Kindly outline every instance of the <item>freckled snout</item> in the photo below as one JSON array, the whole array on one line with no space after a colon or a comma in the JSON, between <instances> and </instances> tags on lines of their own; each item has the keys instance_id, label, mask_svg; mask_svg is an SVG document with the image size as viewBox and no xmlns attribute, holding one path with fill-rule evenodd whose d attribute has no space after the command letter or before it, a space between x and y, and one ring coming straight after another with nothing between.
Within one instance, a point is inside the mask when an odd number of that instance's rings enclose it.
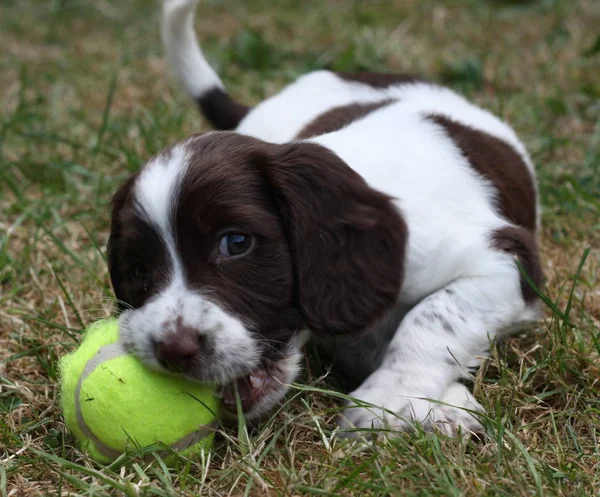
<instances>
[{"instance_id":1,"label":"freckled snout","mask_svg":"<svg viewBox=\"0 0 600 497\"><path fill-rule=\"evenodd\" d=\"M203 338L199 332L191 328L181 327L172 332L162 340L157 342L155 346L155 354L160 364L166 369L177 372L185 372L189 370L196 357L201 353Z\"/></svg>"}]
</instances>

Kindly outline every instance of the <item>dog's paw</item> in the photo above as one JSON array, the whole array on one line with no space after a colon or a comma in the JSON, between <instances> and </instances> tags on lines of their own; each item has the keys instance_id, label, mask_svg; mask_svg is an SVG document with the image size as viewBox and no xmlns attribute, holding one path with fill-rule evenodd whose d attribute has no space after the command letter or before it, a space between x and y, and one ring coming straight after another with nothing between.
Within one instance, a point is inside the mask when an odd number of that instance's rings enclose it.
<instances>
[{"instance_id":1,"label":"dog's paw","mask_svg":"<svg viewBox=\"0 0 600 497\"><path fill-rule=\"evenodd\" d=\"M416 421L426 430L438 430L453 437L460 433L472 435L481 433L484 429L474 414L484 410L464 385L455 382L444 393L438 401L425 393L405 388L392 389L379 386L362 386L350 395L357 401L348 401L337 419L339 430L337 435L341 438L368 438L379 434L388 435L414 427Z\"/></svg>"},{"instance_id":2,"label":"dog's paw","mask_svg":"<svg viewBox=\"0 0 600 497\"><path fill-rule=\"evenodd\" d=\"M429 398L424 392L418 390L399 387L394 388L375 382L364 384L348 396L355 400L347 400L337 419L337 423L339 427L338 436L342 438L349 438L375 436L381 432L389 432L405 430L411 427L414 421L425 423L432 407L430 402L424 399Z\"/></svg>"},{"instance_id":3,"label":"dog's paw","mask_svg":"<svg viewBox=\"0 0 600 497\"><path fill-rule=\"evenodd\" d=\"M445 392L439 403L432 405L430 420L430 426L450 436L455 436L459 435L480 437L484 430L482 425L478 419L477 415L485 413L485 409L481 405L474 397L467 387L459 383L453 383Z\"/></svg>"}]
</instances>

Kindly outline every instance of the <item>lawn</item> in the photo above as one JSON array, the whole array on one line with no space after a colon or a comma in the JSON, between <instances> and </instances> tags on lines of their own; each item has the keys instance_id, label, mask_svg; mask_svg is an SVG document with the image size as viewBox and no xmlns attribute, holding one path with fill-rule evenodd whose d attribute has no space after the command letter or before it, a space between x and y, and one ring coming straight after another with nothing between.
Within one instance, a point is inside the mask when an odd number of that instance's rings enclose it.
<instances>
[{"instance_id":1,"label":"lawn","mask_svg":"<svg viewBox=\"0 0 600 497\"><path fill-rule=\"evenodd\" d=\"M110 197L122 181L162 147L189 134L210 129L169 74L159 41L159 2L143 0L1 0L0 17L0 497L47 495L289 495L588 496L600 494L600 4L591 0L484 1L350 0L204 0L196 23L209 58L234 96L247 103L256 103L305 71L320 68L416 72L446 83L509 121L526 143L537 165L543 211L544 319L530 332L500 343L475 379L475 394L488 411L484 441L452 439L433 434L413 433L369 446L334 442L331 435L338 400L327 388L326 380L310 374L289 396L284 406L256 429L223 430L214 450L198 461L182 460L177 471L134 454L121 466L101 467L80 452L63 424L57 398L57 359L77 345L83 325L115 312L105 258Z\"/></svg>"}]
</instances>

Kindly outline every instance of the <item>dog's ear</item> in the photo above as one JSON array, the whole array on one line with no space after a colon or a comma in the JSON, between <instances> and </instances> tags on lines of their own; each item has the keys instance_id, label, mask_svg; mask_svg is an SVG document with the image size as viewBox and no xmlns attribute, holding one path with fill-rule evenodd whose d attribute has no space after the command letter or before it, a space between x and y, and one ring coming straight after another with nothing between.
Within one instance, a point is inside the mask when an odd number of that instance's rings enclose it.
<instances>
[{"instance_id":1,"label":"dog's ear","mask_svg":"<svg viewBox=\"0 0 600 497\"><path fill-rule=\"evenodd\" d=\"M321 145L305 142L274 146L275 153L262 165L285 226L295 267L296 303L311 331L322 334L344 334L364 331L374 324L396 303L402 282L405 245L407 234L406 224L389 197L373 189L339 157Z\"/></svg>"}]
</instances>

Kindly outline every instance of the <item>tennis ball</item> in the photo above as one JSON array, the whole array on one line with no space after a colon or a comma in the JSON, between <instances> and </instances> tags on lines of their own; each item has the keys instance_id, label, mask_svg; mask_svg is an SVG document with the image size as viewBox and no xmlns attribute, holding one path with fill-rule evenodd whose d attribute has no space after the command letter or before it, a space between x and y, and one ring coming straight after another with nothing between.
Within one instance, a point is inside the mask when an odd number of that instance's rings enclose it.
<instances>
[{"instance_id":1,"label":"tennis ball","mask_svg":"<svg viewBox=\"0 0 600 497\"><path fill-rule=\"evenodd\" d=\"M61 403L66 424L78 440L81 446L92 458L105 463L112 461L128 450L161 443L186 456L192 456L211 446L215 430L219 404L211 387L179 377L166 375L147 369L133 356L127 353L118 339L118 324L116 319L105 319L97 322L89 327L79 348L62 358L60 362L61 384Z\"/></svg>"}]
</instances>

